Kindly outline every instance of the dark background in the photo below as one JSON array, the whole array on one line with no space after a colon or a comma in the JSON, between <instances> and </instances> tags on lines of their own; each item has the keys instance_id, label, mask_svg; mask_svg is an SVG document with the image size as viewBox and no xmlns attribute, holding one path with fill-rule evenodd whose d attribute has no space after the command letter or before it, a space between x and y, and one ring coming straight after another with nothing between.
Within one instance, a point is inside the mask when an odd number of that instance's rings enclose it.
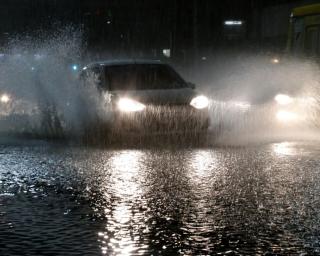
<instances>
[{"instance_id":1,"label":"dark background","mask_svg":"<svg viewBox=\"0 0 320 256\"><path fill-rule=\"evenodd\" d=\"M50 31L70 24L83 32L86 45L86 51L117 56L121 55L143 57L157 57L162 56L162 49L171 49L171 57L185 61L194 57L200 58L222 48L235 49L271 49L279 52L285 48L289 18L292 8L303 4L314 3L320 1L258 0L226 0L222 1L200 0L101 0L0 0L0 46L5 47L10 38L18 34L36 35L42 31ZM242 28L231 28L224 26L223 22L228 19L244 21Z\"/></svg>"}]
</instances>

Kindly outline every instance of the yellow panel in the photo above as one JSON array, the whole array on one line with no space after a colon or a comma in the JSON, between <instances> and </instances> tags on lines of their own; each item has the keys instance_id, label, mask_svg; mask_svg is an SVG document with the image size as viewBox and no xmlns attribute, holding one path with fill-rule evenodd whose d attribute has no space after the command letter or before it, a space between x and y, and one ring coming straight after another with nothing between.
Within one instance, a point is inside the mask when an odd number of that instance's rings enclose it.
<instances>
[{"instance_id":1,"label":"yellow panel","mask_svg":"<svg viewBox=\"0 0 320 256\"><path fill-rule=\"evenodd\" d=\"M300 7L293 9L292 15L294 16L292 17L303 16L315 14L320 14L320 4L312 4L314 5L309 5Z\"/></svg>"},{"instance_id":2,"label":"yellow panel","mask_svg":"<svg viewBox=\"0 0 320 256\"><path fill-rule=\"evenodd\" d=\"M305 17L305 26L318 25L320 24L320 15L313 15Z\"/></svg>"}]
</instances>

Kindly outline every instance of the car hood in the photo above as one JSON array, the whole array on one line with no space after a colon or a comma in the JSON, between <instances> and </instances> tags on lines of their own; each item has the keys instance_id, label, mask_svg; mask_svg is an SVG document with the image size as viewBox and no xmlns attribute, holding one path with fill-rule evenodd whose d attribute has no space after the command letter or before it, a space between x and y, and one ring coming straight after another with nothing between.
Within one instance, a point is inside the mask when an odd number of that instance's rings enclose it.
<instances>
[{"instance_id":1,"label":"car hood","mask_svg":"<svg viewBox=\"0 0 320 256\"><path fill-rule=\"evenodd\" d=\"M126 97L136 100L144 104L170 105L182 105L189 104L194 97L198 95L198 91L188 88L180 88L182 89L177 89L155 90L143 90L121 91L112 91L111 93L115 98Z\"/></svg>"}]
</instances>

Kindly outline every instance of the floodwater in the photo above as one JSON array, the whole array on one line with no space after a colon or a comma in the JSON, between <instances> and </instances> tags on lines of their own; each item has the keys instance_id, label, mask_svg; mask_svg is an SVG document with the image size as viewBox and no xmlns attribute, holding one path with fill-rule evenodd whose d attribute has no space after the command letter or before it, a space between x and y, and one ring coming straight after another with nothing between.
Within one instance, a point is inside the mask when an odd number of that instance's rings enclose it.
<instances>
[{"instance_id":1,"label":"floodwater","mask_svg":"<svg viewBox=\"0 0 320 256\"><path fill-rule=\"evenodd\" d=\"M0 146L0 255L178 255L320 255L319 229L320 223L320 144L287 142L244 147L117 149L75 147L39 142L13 143Z\"/></svg>"}]
</instances>

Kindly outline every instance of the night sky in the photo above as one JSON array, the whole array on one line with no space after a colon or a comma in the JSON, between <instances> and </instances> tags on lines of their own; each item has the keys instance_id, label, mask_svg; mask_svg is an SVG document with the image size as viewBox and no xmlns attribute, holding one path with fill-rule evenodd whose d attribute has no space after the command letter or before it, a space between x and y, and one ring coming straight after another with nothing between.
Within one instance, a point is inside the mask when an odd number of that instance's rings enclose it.
<instances>
[{"instance_id":1,"label":"night sky","mask_svg":"<svg viewBox=\"0 0 320 256\"><path fill-rule=\"evenodd\" d=\"M151 52L157 49L170 48L174 50L179 49L187 49L194 48L196 44L199 49L205 49L213 46L217 47L226 44L223 21L227 19L245 20L245 29L242 36L237 37L237 45L248 44L242 39L249 39L256 27L254 16L260 15L259 11L266 6L279 5L292 2L288 0L226 0L222 1L202 0L82 0L1 0L0 7L0 19L1 23L0 32L0 45L5 45L9 38L23 34L36 36L43 31L50 31L70 24L83 32L86 43L89 49L122 51L126 49L133 52L138 52L142 49Z\"/></svg>"}]
</instances>

